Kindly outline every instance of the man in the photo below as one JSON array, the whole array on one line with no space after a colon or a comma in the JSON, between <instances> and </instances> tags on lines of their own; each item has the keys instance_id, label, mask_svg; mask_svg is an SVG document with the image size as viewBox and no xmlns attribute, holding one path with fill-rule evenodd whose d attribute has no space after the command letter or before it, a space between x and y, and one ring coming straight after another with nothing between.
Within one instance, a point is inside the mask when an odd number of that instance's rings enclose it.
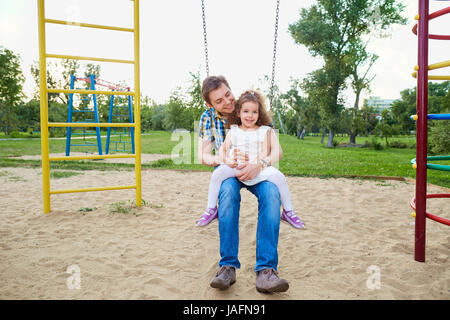
<instances>
[{"instance_id":1,"label":"man","mask_svg":"<svg viewBox=\"0 0 450 320\"><path fill-rule=\"evenodd\" d=\"M222 183L219 194L218 216L220 240L220 251L221 259L219 263L220 269L210 283L213 288L228 289L236 280L235 268L240 268L240 263L238 259L239 231L240 188L245 187L258 198L258 217L256 251L256 263L254 269L257 275L256 280L256 287L258 291L267 293L274 292L284 292L290 287L287 281L278 277L277 272L278 257L277 248L279 235L280 215L280 209L281 203L278 189L272 182L264 181L252 186L247 186L240 182L256 177L269 160L268 158L259 163L251 163L245 162L237 168L242 171L234 178L229 178ZM226 138L226 123L235 106L235 99L225 78L221 76L210 76L203 81L202 90L203 97L209 109L201 115L199 130L199 148L198 153L202 164L215 167L221 164L218 155L211 154L214 146L217 151ZM249 160L243 152L236 151L236 159ZM212 212L207 218L208 222L215 218Z\"/></svg>"}]
</instances>

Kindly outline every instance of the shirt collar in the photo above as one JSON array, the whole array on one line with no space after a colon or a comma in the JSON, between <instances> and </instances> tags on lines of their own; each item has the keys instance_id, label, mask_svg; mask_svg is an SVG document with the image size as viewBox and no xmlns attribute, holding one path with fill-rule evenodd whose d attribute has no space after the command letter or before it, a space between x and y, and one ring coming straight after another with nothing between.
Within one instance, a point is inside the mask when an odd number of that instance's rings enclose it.
<instances>
[{"instance_id":1,"label":"shirt collar","mask_svg":"<svg viewBox=\"0 0 450 320\"><path fill-rule=\"evenodd\" d=\"M214 118L218 118L219 119L225 123L228 121L224 118L223 117L216 109L212 108L210 108L214 115Z\"/></svg>"}]
</instances>

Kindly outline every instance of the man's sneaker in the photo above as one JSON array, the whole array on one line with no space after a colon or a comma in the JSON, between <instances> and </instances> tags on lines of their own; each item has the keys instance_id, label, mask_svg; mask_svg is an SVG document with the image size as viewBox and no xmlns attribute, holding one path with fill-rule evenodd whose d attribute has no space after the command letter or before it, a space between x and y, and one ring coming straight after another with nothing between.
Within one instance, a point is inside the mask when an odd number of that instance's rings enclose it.
<instances>
[{"instance_id":1,"label":"man's sneaker","mask_svg":"<svg viewBox=\"0 0 450 320\"><path fill-rule=\"evenodd\" d=\"M210 208L205 211L197 222L197 226L205 226L209 224L212 220L216 219L218 215L218 211L217 207L213 208Z\"/></svg>"},{"instance_id":2,"label":"man's sneaker","mask_svg":"<svg viewBox=\"0 0 450 320\"><path fill-rule=\"evenodd\" d=\"M289 211L285 211L284 208L281 217L281 219L288 222L289 223L294 227L299 229L306 228L304 222L298 218L293 210Z\"/></svg>"},{"instance_id":3,"label":"man's sneaker","mask_svg":"<svg viewBox=\"0 0 450 320\"><path fill-rule=\"evenodd\" d=\"M222 290L229 288L232 284L236 282L236 277L235 268L231 266L222 266L219 270L216 275L212 280L210 284L211 287L216 288Z\"/></svg>"},{"instance_id":4,"label":"man's sneaker","mask_svg":"<svg viewBox=\"0 0 450 320\"><path fill-rule=\"evenodd\" d=\"M258 292L266 293L279 292L283 292L287 291L289 287L289 283L285 280L279 278L277 273L274 269L270 268L268 269L264 269L257 272L256 283L256 288Z\"/></svg>"}]
</instances>

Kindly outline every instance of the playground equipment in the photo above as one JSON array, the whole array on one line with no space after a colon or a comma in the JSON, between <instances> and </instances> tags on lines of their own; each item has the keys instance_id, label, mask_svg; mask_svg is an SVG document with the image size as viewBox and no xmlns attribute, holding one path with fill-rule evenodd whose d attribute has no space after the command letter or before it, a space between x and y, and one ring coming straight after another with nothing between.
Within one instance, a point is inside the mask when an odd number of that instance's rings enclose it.
<instances>
[{"instance_id":1,"label":"playground equipment","mask_svg":"<svg viewBox=\"0 0 450 320\"><path fill-rule=\"evenodd\" d=\"M276 59L278 36L279 14L280 0L276 0L275 20L274 35L273 49L272 64L272 70L270 91L269 98L269 109L273 111L273 105L275 82ZM206 75L209 76L209 60L208 53L207 34L206 19L205 4L205 0L201 0L202 14L203 29L204 43L205 63ZM278 108L276 111L280 126L284 133L284 128Z\"/></svg>"},{"instance_id":2,"label":"playground equipment","mask_svg":"<svg viewBox=\"0 0 450 320\"><path fill-rule=\"evenodd\" d=\"M125 152L135 153L134 136L134 128L108 128L107 132L106 149L106 154L109 154L110 151ZM108 122L112 123L114 118L118 123L126 122L133 122L132 103L130 95L125 98L120 97L116 100L114 95L111 95L110 102L109 115ZM118 137L118 140L112 139L111 132L113 136ZM131 150L129 150L127 146L131 145ZM115 101L120 100L118 105ZM130 91L130 88L126 88L126 90ZM111 144L115 145L111 149Z\"/></svg>"},{"instance_id":3,"label":"playground equipment","mask_svg":"<svg viewBox=\"0 0 450 320\"><path fill-rule=\"evenodd\" d=\"M80 100L78 105L74 107L74 93L69 94L68 122L84 123L88 122L95 123L99 123L99 118L97 100L96 94L88 95L83 95ZM98 154L102 156L102 149L100 128L96 126L95 131L89 131L84 127L82 128L82 132L74 132L75 128L67 127L66 142L66 156L70 155L71 146L84 146L88 147L97 145ZM93 74L88 78L76 78L75 75L71 75L70 85L70 89L73 90L76 81L84 81L87 85L87 89L95 90L95 78ZM83 140L73 144L71 140L72 135L77 136L82 136ZM95 135L97 139L97 144L92 143L85 138L93 135ZM84 116L81 120L73 121L74 113L79 113ZM93 105L90 104L92 100ZM91 117L87 117L89 114Z\"/></svg>"},{"instance_id":4,"label":"playground equipment","mask_svg":"<svg viewBox=\"0 0 450 320\"><path fill-rule=\"evenodd\" d=\"M72 92L69 97L68 122L72 122L83 123L90 122L99 123L99 118L97 98L96 94L88 95L83 95L75 106L74 95ZM102 147L100 129L98 126L94 131L89 131L84 128L82 132L73 132L75 128L67 127L66 150L66 156L70 155L71 146L97 146L98 154L102 156ZM106 150L107 155L110 150L111 141L115 146L112 151L126 152L135 153L134 142L134 128L109 128L107 129ZM114 103L116 97L111 94L110 101L109 118L107 123L113 123L113 118L122 124L126 120L131 123L133 122L132 103L130 95L125 98L119 97L120 100L127 99L127 104L118 105ZM95 79L95 75L91 75L87 78L78 78L71 74L70 89L74 89L74 85L76 81L84 81L88 87L86 89L96 90L96 85L104 87L114 91L130 91L130 88L116 84L100 79ZM91 118L86 117L81 117L82 119L77 121L73 121L74 113L79 113L83 115L90 115ZM78 140L75 144L71 140L72 135L82 137L83 141ZM96 134L97 140L96 144L85 139ZM111 131L113 131L113 136L118 136L120 140L111 140ZM125 146L130 144L133 146L130 151ZM120 150L118 145L123 146Z\"/></svg>"},{"instance_id":5,"label":"playground equipment","mask_svg":"<svg viewBox=\"0 0 450 320\"><path fill-rule=\"evenodd\" d=\"M43 182L43 208L45 213L49 213L51 208L50 203L50 197L52 194L127 189L136 189L136 206L142 206L141 180L141 146L140 101L140 77L139 68L140 64L139 47L139 0L133 0L133 6L134 24L133 28L128 28L50 19L45 19L45 0L38 0L39 61L40 65L40 95L41 139L42 172ZM51 89L47 87L47 79L46 58L53 58L96 61L118 63L134 64L134 91L107 91L80 89ZM134 37L134 60L127 60L93 57L61 55L62 54L50 54L46 52L46 23L56 24L77 27L102 29L133 33ZM65 93L72 94L77 93L134 96L134 123L101 123L97 122L85 123L75 123L71 122L63 123L48 123L48 93ZM92 159L107 159L110 158L135 158L135 185L117 186L97 187L80 189L54 190L50 190L50 161L58 161ZM135 154L95 155L76 156L50 157L49 150L49 127L91 127L89 128L111 127L134 128L135 132L134 138L135 142L136 150Z\"/></svg>"},{"instance_id":6,"label":"playground equipment","mask_svg":"<svg viewBox=\"0 0 450 320\"><path fill-rule=\"evenodd\" d=\"M427 163L428 160L450 160L450 156L427 157L427 122L429 119L438 120L450 120L450 114L428 114L428 80L450 80L450 76L443 75L435 76L428 75L428 70L432 70L450 66L450 60L429 65L428 62L428 39L446 40L450 40L450 35L441 35L429 34L429 20L450 13L450 7L445 8L430 14L429 13L429 0L419 0L419 14L415 17L419 22L413 28L412 32L418 36L418 66L415 66L413 76L417 78L417 115L412 116L412 119L417 121L417 131L416 158L411 161L413 166L416 170L416 189L415 196L410 202L411 207L415 210L415 245L414 260L421 262L425 262L425 256L426 218L445 224L450 226L450 220L426 212L426 198L450 198L450 194L427 194L427 169L450 171L450 166Z\"/></svg>"}]
</instances>

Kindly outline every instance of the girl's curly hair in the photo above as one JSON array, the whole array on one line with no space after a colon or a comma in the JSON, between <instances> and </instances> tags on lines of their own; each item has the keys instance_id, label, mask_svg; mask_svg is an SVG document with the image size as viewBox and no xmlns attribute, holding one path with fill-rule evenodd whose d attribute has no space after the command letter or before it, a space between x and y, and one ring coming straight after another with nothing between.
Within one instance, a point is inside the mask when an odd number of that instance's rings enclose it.
<instances>
[{"instance_id":1,"label":"girl's curly hair","mask_svg":"<svg viewBox=\"0 0 450 320\"><path fill-rule=\"evenodd\" d=\"M239 114L243 104L250 101L258 104L258 115L259 113L258 119L256 123L259 126L264 125L268 126L271 125L272 117L271 113L267 110L265 102L265 97L259 91L255 90L247 90L241 94L237 102L236 103L236 107L229 120L230 125L233 124L241 125L242 123L240 117L239 119Z\"/></svg>"}]
</instances>

